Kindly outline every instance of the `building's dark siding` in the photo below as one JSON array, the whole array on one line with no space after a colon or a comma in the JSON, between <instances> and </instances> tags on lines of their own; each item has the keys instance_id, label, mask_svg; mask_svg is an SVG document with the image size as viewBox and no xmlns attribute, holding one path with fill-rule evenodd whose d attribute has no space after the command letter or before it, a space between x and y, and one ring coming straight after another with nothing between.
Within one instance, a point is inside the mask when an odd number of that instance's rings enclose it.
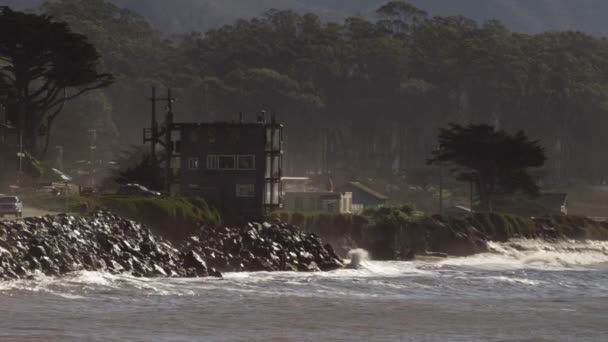
<instances>
[{"instance_id":1,"label":"building's dark siding","mask_svg":"<svg viewBox=\"0 0 608 342\"><path fill-rule=\"evenodd\" d=\"M179 146L180 162L180 190L183 195L200 195L222 212L226 220L250 219L257 218L264 212L263 195L265 167L265 124L244 124L216 123L214 124L193 124L183 125L181 129L181 138ZM209 169L207 163L209 155L224 159L220 156L234 156L235 170ZM239 169L238 156L254 156L255 161L254 169L249 170ZM237 196L237 185L253 185L252 197ZM198 158L198 169L192 169L193 158Z\"/></svg>"}]
</instances>

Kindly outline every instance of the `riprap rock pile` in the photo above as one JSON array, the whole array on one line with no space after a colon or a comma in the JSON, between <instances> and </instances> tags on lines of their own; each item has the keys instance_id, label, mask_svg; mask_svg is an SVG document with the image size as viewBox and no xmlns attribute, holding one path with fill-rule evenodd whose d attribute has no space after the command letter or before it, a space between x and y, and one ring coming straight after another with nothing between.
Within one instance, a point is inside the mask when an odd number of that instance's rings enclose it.
<instances>
[{"instance_id":1,"label":"riprap rock pile","mask_svg":"<svg viewBox=\"0 0 608 342\"><path fill-rule=\"evenodd\" d=\"M197 260L206 260L209 266L224 272L229 271L328 271L344 267L342 261L336 254L330 245L323 245L321 239L315 234L301 232L298 228L292 225L281 223L250 223L240 228L230 228L226 227L212 228L205 227L200 229L199 233L189 238L187 242L183 244L181 249L185 254L186 265L191 266L200 264Z\"/></svg>"},{"instance_id":2,"label":"riprap rock pile","mask_svg":"<svg viewBox=\"0 0 608 342\"><path fill-rule=\"evenodd\" d=\"M105 212L100 212L90 217L77 217L64 215L26 218L22 221L6 221L0 223L0 276L6 279L23 278L38 273L54 276L80 270L103 271L114 273L130 273L136 276L185 276L189 274L184 266L179 251L168 242L155 236L144 226Z\"/></svg>"},{"instance_id":3,"label":"riprap rock pile","mask_svg":"<svg viewBox=\"0 0 608 342\"><path fill-rule=\"evenodd\" d=\"M23 220L0 222L0 279L13 279L26 278L36 274L55 276L81 270L109 272L115 274L125 273L145 277L175 277L222 276L219 271L267 271L290 270L306 271L329 270L342 267L341 261L329 246L323 246L319 238L314 235L299 232L295 227L277 224L249 224L242 228L202 228L198 234L188 239L179 249L164 239L153 234L147 227L106 212L99 212L89 217L77 217L65 215L27 218Z\"/></svg>"}]
</instances>

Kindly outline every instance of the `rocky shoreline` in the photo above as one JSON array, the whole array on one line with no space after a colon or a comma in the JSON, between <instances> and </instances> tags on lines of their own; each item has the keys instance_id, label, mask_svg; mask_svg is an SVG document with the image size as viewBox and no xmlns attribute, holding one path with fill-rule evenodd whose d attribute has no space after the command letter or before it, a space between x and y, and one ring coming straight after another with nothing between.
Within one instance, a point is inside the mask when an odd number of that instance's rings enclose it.
<instances>
[{"instance_id":1,"label":"rocky shoreline","mask_svg":"<svg viewBox=\"0 0 608 342\"><path fill-rule=\"evenodd\" d=\"M537 217L526 217L501 213L480 212L466 215L448 216L426 216L414 215L410 207L381 207L362 215L320 215L307 217L297 214L283 215L282 220L293 223L306 231L321 234L324 240L332 244L339 255L347 255L348 251L359 248L367 250L373 260L410 260L420 257L463 257L488 252L488 241L505 242L511 239L537 239L553 242L564 240L589 240L608 241L608 222L599 222L584 217L556 214Z\"/></svg>"},{"instance_id":2,"label":"rocky shoreline","mask_svg":"<svg viewBox=\"0 0 608 342\"><path fill-rule=\"evenodd\" d=\"M327 271L343 267L342 261L329 245L324 245L317 235L299 231L296 226L279 223L252 223L239 228L219 227L201 227L198 232L177 246L151 232L149 228L107 212L98 212L86 218L64 215L26 218L22 220L0 222L0 279L8 280L28 278L40 274L56 276L82 270L107 272L115 274L125 273L140 277L190 277L221 276L221 272L242 271Z\"/></svg>"}]
</instances>

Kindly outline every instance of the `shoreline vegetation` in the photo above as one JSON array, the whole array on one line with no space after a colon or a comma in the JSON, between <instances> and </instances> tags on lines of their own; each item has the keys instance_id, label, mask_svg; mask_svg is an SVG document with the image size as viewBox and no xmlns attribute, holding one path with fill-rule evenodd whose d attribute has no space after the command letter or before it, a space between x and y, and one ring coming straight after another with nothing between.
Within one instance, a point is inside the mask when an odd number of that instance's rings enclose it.
<instances>
[{"instance_id":1,"label":"shoreline vegetation","mask_svg":"<svg viewBox=\"0 0 608 342\"><path fill-rule=\"evenodd\" d=\"M588 240L608 240L608 222L599 222L583 217L547 212L531 217L492 212L482 212L453 216L426 216L407 206L388 206L365 210L361 215L289 212L277 212L273 216L281 222L297 227L303 231L315 234L331 245L339 257L346 257L351 249L365 248L375 260L410 260L418 256L467 256L487 251L487 241L503 242L515 238L537 238L552 241L560 239ZM175 243L180 243L198 231L199 227L222 227L222 220L218 211L210 206L201 198L176 198L132 197L109 195L89 197L70 195L66 197L43 194L22 196L28 205L52 211L64 212L67 204L67 212L85 214L105 209L128 219L148 225L153 232Z\"/></svg>"},{"instance_id":2,"label":"shoreline vegetation","mask_svg":"<svg viewBox=\"0 0 608 342\"><path fill-rule=\"evenodd\" d=\"M50 194L27 194L21 196L26 205L50 211L85 215L99 210L112 212L122 217L150 226L153 231L172 241L179 241L186 238L195 231L194 227L201 225L219 226L222 222L220 213L214 208L208 205L206 201L199 197L146 197L111 195L88 196L72 195L57 196Z\"/></svg>"},{"instance_id":3,"label":"shoreline vegetation","mask_svg":"<svg viewBox=\"0 0 608 342\"><path fill-rule=\"evenodd\" d=\"M529 217L493 212L484 212L451 216L426 216L418 214L407 206L398 207L394 206L367 210L360 215L334 215L314 213L282 212L278 213L281 220L300 227L303 230L318 234L326 241L332 244L339 255L346 255L350 249L361 248L368 250L372 258L378 260L411 260L418 256L467 256L488 251L487 242L491 241L502 242L516 238L542 239L552 241L562 239L585 240L608 240L608 223L595 221L585 217L549 213L533 217Z\"/></svg>"}]
</instances>

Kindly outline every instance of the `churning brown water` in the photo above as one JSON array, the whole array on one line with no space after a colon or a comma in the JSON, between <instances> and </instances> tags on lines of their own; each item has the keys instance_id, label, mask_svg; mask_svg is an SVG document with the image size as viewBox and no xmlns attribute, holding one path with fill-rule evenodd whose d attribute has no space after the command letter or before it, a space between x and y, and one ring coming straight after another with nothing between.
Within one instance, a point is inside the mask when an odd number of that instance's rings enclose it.
<instances>
[{"instance_id":1,"label":"churning brown water","mask_svg":"<svg viewBox=\"0 0 608 342\"><path fill-rule=\"evenodd\" d=\"M60 278L40 278L36 280L0 283L0 341L411 341L608 341L608 243L564 243L557 245L522 240L505 244L492 244L494 252L466 258L457 258L436 262L387 262L361 261L362 267L326 273L251 273L227 274L225 279L143 279L99 273L83 272Z\"/></svg>"}]
</instances>

